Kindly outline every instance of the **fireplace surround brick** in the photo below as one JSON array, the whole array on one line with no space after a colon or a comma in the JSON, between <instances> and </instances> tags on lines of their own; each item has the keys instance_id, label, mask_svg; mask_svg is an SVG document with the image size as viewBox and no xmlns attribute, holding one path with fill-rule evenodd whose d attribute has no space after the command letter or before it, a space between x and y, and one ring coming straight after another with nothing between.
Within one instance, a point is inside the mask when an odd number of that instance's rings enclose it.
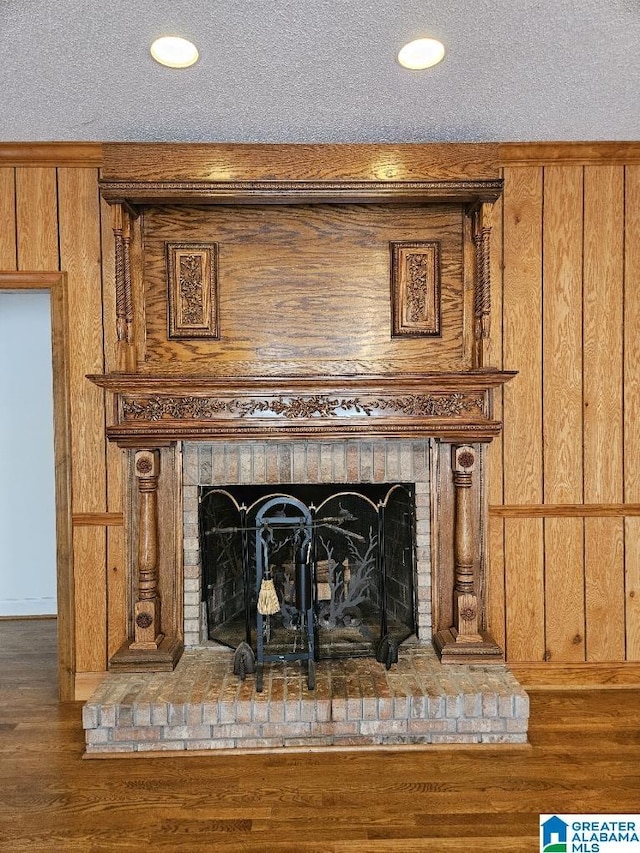
<instances>
[{"instance_id":1,"label":"fireplace surround brick","mask_svg":"<svg viewBox=\"0 0 640 853\"><path fill-rule=\"evenodd\" d=\"M204 486L248 484L263 485L322 483L362 483L405 482L414 484L416 509L415 524L417 623L417 634L420 642L430 642L432 634L431 601L430 503L430 461L431 443L430 439L411 441L389 439L372 441L355 439L342 441L225 442L221 443L187 442L183 448L184 611L184 640L186 648L199 646L203 641L200 604L202 597L200 556L197 525L198 487Z\"/></svg>"}]
</instances>

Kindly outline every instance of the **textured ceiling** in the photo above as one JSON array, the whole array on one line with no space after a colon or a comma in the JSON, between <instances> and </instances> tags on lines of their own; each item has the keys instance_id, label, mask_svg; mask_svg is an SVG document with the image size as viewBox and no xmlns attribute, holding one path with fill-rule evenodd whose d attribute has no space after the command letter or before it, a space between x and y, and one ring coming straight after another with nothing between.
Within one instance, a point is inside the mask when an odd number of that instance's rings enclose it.
<instances>
[{"instance_id":1,"label":"textured ceiling","mask_svg":"<svg viewBox=\"0 0 640 853\"><path fill-rule=\"evenodd\" d=\"M157 0L153 2L76 0L0 0L0 32L3 48L0 94L0 139L5 141L72 140L307 142L587 140L640 140L640 0L302 0ZM184 35L198 43L201 59L193 68L173 72L154 63L148 52L149 42L162 33ZM437 67L421 72L407 72L394 61L398 49L407 41L425 35L439 37L447 47L446 59Z\"/></svg>"}]
</instances>

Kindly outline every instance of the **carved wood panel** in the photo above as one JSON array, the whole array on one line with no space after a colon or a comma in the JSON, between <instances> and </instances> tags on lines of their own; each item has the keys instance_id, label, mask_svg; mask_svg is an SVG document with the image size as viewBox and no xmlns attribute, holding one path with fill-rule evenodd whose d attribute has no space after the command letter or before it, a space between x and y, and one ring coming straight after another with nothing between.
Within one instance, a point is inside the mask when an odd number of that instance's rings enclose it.
<instances>
[{"instance_id":1,"label":"carved wood panel","mask_svg":"<svg viewBox=\"0 0 640 853\"><path fill-rule=\"evenodd\" d=\"M167 242L166 247L166 267L167 271L169 334L169 339L192 338L218 338L218 295L217 266L218 248L216 243L205 244L195 243L175 243Z\"/></svg>"},{"instance_id":2,"label":"carved wood panel","mask_svg":"<svg viewBox=\"0 0 640 853\"><path fill-rule=\"evenodd\" d=\"M391 242L391 273L393 320L393 336L438 336L440 332L440 244L436 241L430 242Z\"/></svg>"}]
</instances>

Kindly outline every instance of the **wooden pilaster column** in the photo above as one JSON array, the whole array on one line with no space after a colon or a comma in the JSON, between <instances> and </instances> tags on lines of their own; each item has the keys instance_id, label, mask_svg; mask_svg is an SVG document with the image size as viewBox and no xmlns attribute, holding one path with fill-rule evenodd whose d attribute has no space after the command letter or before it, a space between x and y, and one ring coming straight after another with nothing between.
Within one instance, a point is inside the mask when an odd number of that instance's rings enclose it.
<instances>
[{"instance_id":1,"label":"wooden pilaster column","mask_svg":"<svg viewBox=\"0 0 640 853\"><path fill-rule=\"evenodd\" d=\"M471 499L472 480L476 462L475 452L472 447L466 446L453 447L452 469L455 493L454 518L454 567L455 575L454 596L455 610L454 608L456 642L478 643L483 641L478 631L478 600L476 592L475 564L476 560Z\"/></svg>"},{"instance_id":2,"label":"wooden pilaster column","mask_svg":"<svg viewBox=\"0 0 640 853\"><path fill-rule=\"evenodd\" d=\"M158 573L157 569L158 549L157 494L159 469L159 454L157 450L152 451L145 450L135 453L134 466L140 500L137 559L138 564L137 591L137 599L134 610L134 624L135 638L130 649L157 649L164 637L160 629L160 600L158 592Z\"/></svg>"},{"instance_id":3,"label":"wooden pilaster column","mask_svg":"<svg viewBox=\"0 0 640 853\"><path fill-rule=\"evenodd\" d=\"M434 637L434 644L441 657L443 663L461 664L474 663L504 663L504 653L485 629L482 610L483 602L479 595L480 583L479 574L482 561L481 545L482 539L482 521L477 502L473 498L478 465L478 451L471 445L456 445L451 448L451 472L453 483L452 523L453 565L453 625L448 629L438 631Z\"/></svg>"},{"instance_id":4,"label":"wooden pilaster column","mask_svg":"<svg viewBox=\"0 0 640 853\"><path fill-rule=\"evenodd\" d=\"M109 669L125 671L169 671L174 668L183 650L183 643L175 637L166 636L162 629L161 616L161 593L159 579L160 544L158 522L158 494L160 471L160 452L156 449L136 450L133 459L133 473L137 487L137 541L132 569L134 585L133 620L133 638L125 643L109 661Z\"/></svg>"}]
</instances>

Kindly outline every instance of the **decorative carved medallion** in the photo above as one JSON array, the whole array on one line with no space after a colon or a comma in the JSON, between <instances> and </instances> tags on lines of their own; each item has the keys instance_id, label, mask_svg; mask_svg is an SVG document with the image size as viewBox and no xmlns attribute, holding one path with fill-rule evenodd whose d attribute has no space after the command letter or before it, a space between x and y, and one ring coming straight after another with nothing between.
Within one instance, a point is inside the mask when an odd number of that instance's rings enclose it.
<instances>
[{"instance_id":1,"label":"decorative carved medallion","mask_svg":"<svg viewBox=\"0 0 640 853\"><path fill-rule=\"evenodd\" d=\"M169 338L218 338L217 243L206 244L166 243L166 254L168 293Z\"/></svg>"},{"instance_id":2,"label":"decorative carved medallion","mask_svg":"<svg viewBox=\"0 0 640 853\"><path fill-rule=\"evenodd\" d=\"M394 336L438 336L440 332L440 254L438 242L391 242L391 278Z\"/></svg>"},{"instance_id":3,"label":"decorative carved medallion","mask_svg":"<svg viewBox=\"0 0 640 853\"><path fill-rule=\"evenodd\" d=\"M143 457L138 460L136 464L136 469L138 473L142 475L148 474L153 470L153 465L150 459Z\"/></svg>"},{"instance_id":4,"label":"decorative carved medallion","mask_svg":"<svg viewBox=\"0 0 640 853\"><path fill-rule=\"evenodd\" d=\"M148 628L152 625L153 621L153 617L149 613L145 612L140 612L137 616L135 621L137 626L144 629Z\"/></svg>"},{"instance_id":5,"label":"decorative carved medallion","mask_svg":"<svg viewBox=\"0 0 640 853\"><path fill-rule=\"evenodd\" d=\"M467 412L483 412L483 394L433 393L366 399L354 398L346 399L317 394L306 397L298 396L255 399L226 399L190 396L181 397L167 396L151 396L141 399L124 399L122 412L125 420L137 420L156 421L163 419L188 420L208 420L229 417L279 417L288 419L342 417L364 415L370 417L387 413L411 417L458 417Z\"/></svg>"}]
</instances>

